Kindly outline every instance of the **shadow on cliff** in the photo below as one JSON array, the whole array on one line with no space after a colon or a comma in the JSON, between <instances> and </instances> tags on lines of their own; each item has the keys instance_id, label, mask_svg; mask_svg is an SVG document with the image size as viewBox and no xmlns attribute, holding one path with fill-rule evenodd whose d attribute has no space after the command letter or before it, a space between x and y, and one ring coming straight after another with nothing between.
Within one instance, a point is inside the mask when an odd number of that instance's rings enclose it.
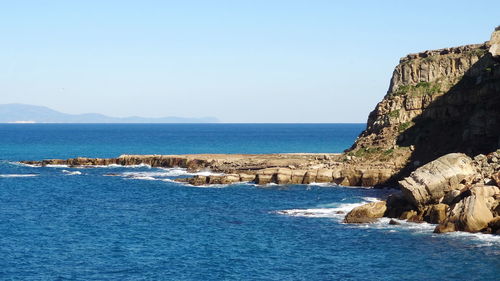
<instances>
[{"instance_id":1,"label":"shadow on cliff","mask_svg":"<svg viewBox=\"0 0 500 281\"><path fill-rule=\"evenodd\" d=\"M455 152L463 152L470 156L492 152L500 147L500 61L487 53L468 69L459 82L452 87L449 91L435 99L421 114L413 120L415 124L399 135L397 142L398 146L407 147L413 145L414 149L407 165L387 183L392 185L398 180L406 176L417 167L433 160L445 154Z\"/></svg>"}]
</instances>

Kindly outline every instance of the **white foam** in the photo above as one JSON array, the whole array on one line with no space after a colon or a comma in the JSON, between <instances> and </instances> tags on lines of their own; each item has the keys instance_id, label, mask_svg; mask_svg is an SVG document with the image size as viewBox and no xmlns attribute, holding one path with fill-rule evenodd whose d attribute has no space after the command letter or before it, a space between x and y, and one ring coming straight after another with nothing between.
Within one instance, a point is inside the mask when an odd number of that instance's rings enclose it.
<instances>
[{"instance_id":1,"label":"white foam","mask_svg":"<svg viewBox=\"0 0 500 281\"><path fill-rule=\"evenodd\" d=\"M498 235L485 234L479 233L474 233L462 232L458 231L460 232L454 232L442 234L438 234L441 235L452 237L456 239L473 240L479 244L475 245L479 247L484 247L493 246L500 247L500 236Z\"/></svg>"},{"instance_id":2,"label":"white foam","mask_svg":"<svg viewBox=\"0 0 500 281\"><path fill-rule=\"evenodd\" d=\"M277 214L299 217L314 217L343 219L346 213L350 211L356 207L361 206L367 202L362 202L360 203L346 203L342 204L334 203L320 205L320 208L298 209L293 209L276 211ZM327 206L337 206L335 207L325 207Z\"/></svg>"},{"instance_id":3,"label":"white foam","mask_svg":"<svg viewBox=\"0 0 500 281\"><path fill-rule=\"evenodd\" d=\"M38 168L42 166L41 165L35 164L29 164L18 162L8 162L9 164L18 166L22 166L34 168Z\"/></svg>"},{"instance_id":4,"label":"white foam","mask_svg":"<svg viewBox=\"0 0 500 281\"><path fill-rule=\"evenodd\" d=\"M188 173L183 169L173 168L171 169L162 169L162 171L134 172L126 172L121 174L125 177L155 177L160 178L171 177L188 175Z\"/></svg>"},{"instance_id":5,"label":"white foam","mask_svg":"<svg viewBox=\"0 0 500 281\"><path fill-rule=\"evenodd\" d=\"M118 164L100 165L87 165L81 167L101 168L151 168L151 165L142 163L141 164L133 165L122 165Z\"/></svg>"},{"instance_id":6,"label":"white foam","mask_svg":"<svg viewBox=\"0 0 500 281\"><path fill-rule=\"evenodd\" d=\"M209 188L213 188L217 189L220 188L224 188L228 187L232 185L248 185L248 183L246 182L239 182L227 184L217 184L197 185L193 185L186 182L180 182L170 179L161 179L161 181L174 183L180 185L191 187L200 188L205 188L205 189Z\"/></svg>"},{"instance_id":7,"label":"white foam","mask_svg":"<svg viewBox=\"0 0 500 281\"><path fill-rule=\"evenodd\" d=\"M34 177L39 175L36 174L0 174L0 178L8 178L25 177Z\"/></svg>"},{"instance_id":8,"label":"white foam","mask_svg":"<svg viewBox=\"0 0 500 281\"><path fill-rule=\"evenodd\" d=\"M55 168L68 168L69 166L70 165L58 164L47 164L49 165L45 165L44 167Z\"/></svg>"},{"instance_id":9,"label":"white foam","mask_svg":"<svg viewBox=\"0 0 500 281\"><path fill-rule=\"evenodd\" d=\"M157 180L156 178L147 176L137 176L135 177L130 177L130 179L141 180Z\"/></svg>"},{"instance_id":10,"label":"white foam","mask_svg":"<svg viewBox=\"0 0 500 281\"><path fill-rule=\"evenodd\" d=\"M318 183L314 182L307 185L313 186L328 187L338 187L338 185L334 183Z\"/></svg>"},{"instance_id":11,"label":"white foam","mask_svg":"<svg viewBox=\"0 0 500 281\"><path fill-rule=\"evenodd\" d=\"M187 169L181 168L158 168L158 171L152 171L130 172L125 172L120 175L127 178L141 179L152 180L152 179L157 180L163 180L169 177L190 176L201 175L205 176L216 175L220 175L222 174L213 173L209 171L204 171L193 173L188 172Z\"/></svg>"},{"instance_id":12,"label":"white foam","mask_svg":"<svg viewBox=\"0 0 500 281\"><path fill-rule=\"evenodd\" d=\"M377 202L381 200L379 198L371 197L362 197L363 200L367 202Z\"/></svg>"},{"instance_id":13,"label":"white foam","mask_svg":"<svg viewBox=\"0 0 500 281\"><path fill-rule=\"evenodd\" d=\"M194 173L187 173L191 175L208 176L219 176L224 174L220 173L216 173L206 170L204 171L202 171Z\"/></svg>"},{"instance_id":14,"label":"white foam","mask_svg":"<svg viewBox=\"0 0 500 281\"><path fill-rule=\"evenodd\" d=\"M62 172L68 175L80 175L83 174L79 171L74 171L62 170Z\"/></svg>"}]
</instances>

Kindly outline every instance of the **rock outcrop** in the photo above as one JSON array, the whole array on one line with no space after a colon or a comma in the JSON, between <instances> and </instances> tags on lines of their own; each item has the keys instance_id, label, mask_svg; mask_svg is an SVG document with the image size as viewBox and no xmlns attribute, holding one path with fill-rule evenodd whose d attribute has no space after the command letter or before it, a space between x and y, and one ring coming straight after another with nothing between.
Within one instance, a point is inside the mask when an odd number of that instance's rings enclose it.
<instances>
[{"instance_id":1,"label":"rock outcrop","mask_svg":"<svg viewBox=\"0 0 500 281\"><path fill-rule=\"evenodd\" d=\"M401 188L407 199L419 209L426 205L436 204L442 201L446 193L453 190L459 190L463 188L465 183L475 175L475 170L472 164L472 159L464 154L458 153L453 153L441 157L417 169L408 177L399 182Z\"/></svg>"},{"instance_id":2,"label":"rock outcrop","mask_svg":"<svg viewBox=\"0 0 500 281\"><path fill-rule=\"evenodd\" d=\"M500 32L498 27L489 41L484 43L422 52L403 57L394 71L387 94L369 115L366 129L347 152L351 155L356 155L364 159L374 160L389 156L396 162L404 163L399 173L395 174L389 184L394 184L411 173L414 169L443 155L454 152L462 152L470 156L488 153L497 149L500 145L500 93L500 59L498 55Z\"/></svg>"}]
</instances>

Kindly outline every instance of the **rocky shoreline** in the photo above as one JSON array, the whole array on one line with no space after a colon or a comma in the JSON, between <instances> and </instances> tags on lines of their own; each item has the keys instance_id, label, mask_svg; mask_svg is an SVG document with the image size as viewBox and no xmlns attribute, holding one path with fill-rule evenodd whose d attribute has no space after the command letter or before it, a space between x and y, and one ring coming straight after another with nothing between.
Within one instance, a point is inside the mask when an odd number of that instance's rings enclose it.
<instances>
[{"instance_id":1,"label":"rocky shoreline","mask_svg":"<svg viewBox=\"0 0 500 281\"><path fill-rule=\"evenodd\" d=\"M392 163L357 163L355 158L341 154L330 154L292 153L290 154L204 154L182 155L123 155L116 158L92 158L52 159L37 161L21 161L25 164L38 166L57 165L67 165L71 167L86 166L119 165L127 166L145 164L154 167L172 168L176 167L185 168L190 172L209 171L220 174L205 176L199 175L188 178L177 179L177 181L184 182L194 185L227 184L242 182L253 182L257 184L267 184L271 183L284 184L332 183L350 186L374 186L385 182L398 168Z\"/></svg>"},{"instance_id":2,"label":"rocky shoreline","mask_svg":"<svg viewBox=\"0 0 500 281\"><path fill-rule=\"evenodd\" d=\"M180 167L192 172L208 170L221 174L178 179L178 181L196 185L225 184L241 182L288 184L332 183L345 186L399 187L400 193L391 195L384 201L371 203L355 208L345 216L345 223L368 223L382 217L403 219L413 222L426 222L437 224L436 233L460 231L500 234L500 127L500 27L496 27L489 42L411 54L401 59L393 74L388 92L369 115L366 129L360 135L350 149L341 154L313 153L247 155L243 154L143 155L123 155L117 158L90 158L58 159L21 162L26 164L43 166L52 165L86 166L105 165L132 165L145 164L155 167Z\"/></svg>"},{"instance_id":3,"label":"rocky shoreline","mask_svg":"<svg viewBox=\"0 0 500 281\"><path fill-rule=\"evenodd\" d=\"M500 150L486 155L478 155L473 159L462 153L452 153L441 157L417 169L398 183L402 193L390 195L387 200L363 205L354 209L346 215L345 223L360 223L371 222L382 217L396 218L417 223L426 222L437 225L434 232L441 233L457 231L478 232L493 234L500 234Z\"/></svg>"}]
</instances>

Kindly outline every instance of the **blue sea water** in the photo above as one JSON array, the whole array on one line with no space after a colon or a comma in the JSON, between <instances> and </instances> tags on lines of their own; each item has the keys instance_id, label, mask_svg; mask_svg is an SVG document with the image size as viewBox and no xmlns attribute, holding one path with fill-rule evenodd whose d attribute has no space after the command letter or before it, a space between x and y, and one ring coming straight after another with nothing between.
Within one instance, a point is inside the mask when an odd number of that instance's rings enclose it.
<instances>
[{"instance_id":1,"label":"blue sea water","mask_svg":"<svg viewBox=\"0 0 500 281\"><path fill-rule=\"evenodd\" d=\"M21 165L15 161L83 156L94 157L115 157L122 154L249 153L308 152L340 152L349 146L364 127L360 124L210 124L100 125L0 124L0 279L5 280L498 280L500 273L500 240L498 236L460 233L437 235L432 233L433 225L404 223L392 227L385 219L371 225L348 225L340 223L344 212L359 204L379 199L394 191L323 185L256 186L249 184L207 187L196 187L174 183L171 179L189 175L185 170L151 168L146 166L78 168L60 167L32 167Z\"/></svg>"}]
</instances>

